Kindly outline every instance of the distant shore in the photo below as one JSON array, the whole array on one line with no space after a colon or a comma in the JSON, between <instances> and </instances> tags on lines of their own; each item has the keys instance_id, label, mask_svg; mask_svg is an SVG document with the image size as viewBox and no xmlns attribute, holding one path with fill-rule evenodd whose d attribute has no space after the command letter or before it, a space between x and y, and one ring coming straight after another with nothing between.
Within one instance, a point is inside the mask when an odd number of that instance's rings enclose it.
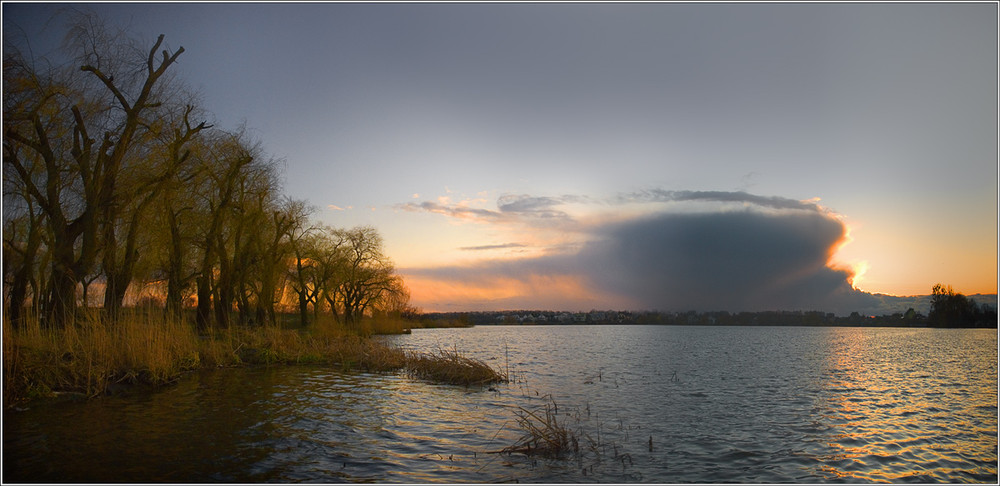
<instances>
[{"instance_id":1,"label":"distant shore","mask_svg":"<svg viewBox=\"0 0 1000 486\"><path fill-rule=\"evenodd\" d=\"M450 322L461 321L476 325L656 325L753 326L819 326L842 327L915 327L919 328L936 327L997 328L996 300L995 295L992 304L987 303L980 318L974 323L954 323L950 325L934 325L926 315L911 308L904 311L881 315L868 315L857 312L844 316L818 311L705 312L609 311L572 312L535 310L426 313L420 316L423 322Z\"/></svg>"}]
</instances>

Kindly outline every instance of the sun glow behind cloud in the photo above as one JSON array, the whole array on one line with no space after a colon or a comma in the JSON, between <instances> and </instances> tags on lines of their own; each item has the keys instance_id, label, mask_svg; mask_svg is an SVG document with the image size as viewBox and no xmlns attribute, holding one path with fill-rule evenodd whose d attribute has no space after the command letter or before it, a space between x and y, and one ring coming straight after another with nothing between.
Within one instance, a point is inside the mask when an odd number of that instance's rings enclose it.
<instances>
[{"instance_id":1,"label":"sun glow behind cloud","mask_svg":"<svg viewBox=\"0 0 1000 486\"><path fill-rule=\"evenodd\" d=\"M818 199L804 201L736 192L706 191L669 191L654 189L600 198L573 195L541 196L504 194L497 198L495 208L486 206L483 200L454 202L447 198L396 205L397 210L443 215L455 221L489 228L494 241L456 247L453 251L483 255L478 258L465 258L461 264L404 268L415 304L435 309L468 307L483 309L538 307L580 310L629 306L633 308L743 310L778 308L818 309L862 304L866 294L856 291L861 263L837 261L833 256L850 241L849 230L841 216L818 204Z\"/></svg>"},{"instance_id":2,"label":"sun glow behind cloud","mask_svg":"<svg viewBox=\"0 0 1000 486\"><path fill-rule=\"evenodd\" d=\"M852 271L853 275L850 281L853 288L857 290L863 290L860 284L863 279L864 275L867 271L869 267L869 263L866 261L860 261L853 266Z\"/></svg>"},{"instance_id":3,"label":"sun glow behind cloud","mask_svg":"<svg viewBox=\"0 0 1000 486\"><path fill-rule=\"evenodd\" d=\"M314 5L293 7L275 16L271 5L213 5L97 4L97 13L130 25L147 37L167 32L167 40L189 46L180 66L183 78L205 85L205 100L220 129L243 120L260 133L274 154L287 161L286 187L292 197L319 203L324 223L336 226L375 225L385 234L388 252L401 267L430 267L578 252L597 237L550 218L530 224L508 213L504 223L474 209L503 213L497 193L476 194L482 188L500 188L536 199L509 202L542 204L566 193L594 195L615 188L650 186L734 188L791 196L800 203L817 194L849 218L852 241L835 251L830 265L854 275L852 287L899 295L925 294L940 281L968 293L997 291L996 5L844 5L736 7L676 5L542 7L497 5L480 8L408 6ZM763 210L754 202L637 201L617 203L608 198L591 204L560 201L558 208L581 230L600 228L660 211ZM57 5L5 3L5 21L32 23L27 32L55 48L63 36L45 22ZM436 203L440 212L384 210L399 201ZM241 24L274 26L281 43ZM192 29L192 18L218 28ZM233 41L251 48L232 51ZM263 55L278 64L254 62ZM305 65L310 75L293 75Z\"/></svg>"}]
</instances>

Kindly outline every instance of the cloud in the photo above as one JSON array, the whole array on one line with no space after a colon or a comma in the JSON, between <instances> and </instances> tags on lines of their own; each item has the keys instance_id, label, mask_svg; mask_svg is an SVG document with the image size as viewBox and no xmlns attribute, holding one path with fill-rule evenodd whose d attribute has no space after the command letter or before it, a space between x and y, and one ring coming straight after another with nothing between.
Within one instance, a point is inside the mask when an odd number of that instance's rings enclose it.
<instances>
[{"instance_id":1,"label":"cloud","mask_svg":"<svg viewBox=\"0 0 1000 486\"><path fill-rule=\"evenodd\" d=\"M562 203L559 199L551 197L536 197L524 195L503 195L497 201L498 210L503 213L508 213L532 215L536 215L547 218L564 218L569 216L564 212L552 209Z\"/></svg>"},{"instance_id":2,"label":"cloud","mask_svg":"<svg viewBox=\"0 0 1000 486\"><path fill-rule=\"evenodd\" d=\"M407 211L420 212L428 212L440 214L459 219L467 220L488 221L499 221L505 219L503 213L486 209L476 208L446 203L427 201L419 203L412 203L396 204L393 208Z\"/></svg>"},{"instance_id":3,"label":"cloud","mask_svg":"<svg viewBox=\"0 0 1000 486\"><path fill-rule=\"evenodd\" d=\"M812 201L803 201L775 196L759 196L740 191L733 192L721 191L671 191L659 189L653 189L619 195L617 199L621 202L694 202L739 203L746 205L752 205L760 208L822 211L821 207Z\"/></svg>"},{"instance_id":4,"label":"cloud","mask_svg":"<svg viewBox=\"0 0 1000 486\"><path fill-rule=\"evenodd\" d=\"M500 249L519 248L525 248L527 245L516 243L507 243L505 244L487 245L477 246L473 246L461 247L458 249L465 251L480 251Z\"/></svg>"},{"instance_id":5,"label":"cloud","mask_svg":"<svg viewBox=\"0 0 1000 486\"><path fill-rule=\"evenodd\" d=\"M327 204L327 209L335 211L343 211L348 210L353 208L353 206L347 206L346 208L337 206L338 205L331 204Z\"/></svg>"},{"instance_id":6,"label":"cloud","mask_svg":"<svg viewBox=\"0 0 1000 486\"><path fill-rule=\"evenodd\" d=\"M882 301L851 286L852 272L832 265L831 257L846 240L847 229L838 215L811 201L753 195L743 192L647 190L612 197L610 204L661 203L698 203L697 211L685 205L658 206L634 218L597 218L589 226L577 225L587 238L574 252L559 252L514 260L486 260L470 265L406 270L426 283L437 281L483 289L497 279L521 282L519 295L504 294L502 302L512 304L509 308L527 308L517 302L537 302L549 290L535 285L549 278L559 278L563 289L574 289L576 294L560 294L557 301L571 309L610 308L655 309L667 311L708 310L750 311L767 310L817 310L840 313L875 311ZM570 202L595 202L587 198L512 195L499 198L497 211L454 207L436 209L452 215L458 210L473 211L476 216L500 220L512 217L569 219L569 215L558 208ZM502 248L507 245L487 245L463 249L478 250Z\"/></svg>"},{"instance_id":7,"label":"cloud","mask_svg":"<svg viewBox=\"0 0 1000 486\"><path fill-rule=\"evenodd\" d=\"M605 239L590 244L573 257L572 265L601 290L633 297L643 308L667 310L819 310L841 312L865 303L865 294L850 287L850 271L830 267L830 258L843 241L847 231L842 222L830 215L800 205L805 210L770 213L755 210L709 213L659 214L602 228Z\"/></svg>"},{"instance_id":8,"label":"cloud","mask_svg":"<svg viewBox=\"0 0 1000 486\"><path fill-rule=\"evenodd\" d=\"M556 197L544 196L533 196L521 194L500 196L497 201L497 207L501 213L539 219L558 219L572 222L573 218L566 212L555 208L568 204L583 202L591 202L591 199L584 196L566 195Z\"/></svg>"},{"instance_id":9,"label":"cloud","mask_svg":"<svg viewBox=\"0 0 1000 486\"><path fill-rule=\"evenodd\" d=\"M779 210L798 210L827 212L813 200L803 201L780 197L759 196L744 192L706 191L672 191L660 189L650 189L628 193L623 193L603 199L580 195L536 196L521 194L503 194L496 201L496 210L474 207L471 203L483 203L485 199L454 202L447 196L438 197L436 201L412 202L396 204L395 209L417 212L431 212L459 219L488 223L521 223L530 225L560 223L578 223L577 218L566 211L565 206L572 204L580 204L613 208L629 204L670 203L701 203L709 205L711 210L721 210L719 204L760 209ZM571 228L569 224L563 224L562 229ZM587 227L580 227L580 231L587 231Z\"/></svg>"},{"instance_id":10,"label":"cloud","mask_svg":"<svg viewBox=\"0 0 1000 486\"><path fill-rule=\"evenodd\" d=\"M540 221L552 222L556 220L563 222L572 222L573 218L566 212L556 208L562 205L583 200L581 196L564 196L558 197L519 195L506 194L499 197L496 202L497 210L472 207L471 204L486 202L482 199L454 202L447 196L439 197L437 201L409 202L394 205L395 209L417 212L430 212L458 219L487 223L532 223Z\"/></svg>"}]
</instances>

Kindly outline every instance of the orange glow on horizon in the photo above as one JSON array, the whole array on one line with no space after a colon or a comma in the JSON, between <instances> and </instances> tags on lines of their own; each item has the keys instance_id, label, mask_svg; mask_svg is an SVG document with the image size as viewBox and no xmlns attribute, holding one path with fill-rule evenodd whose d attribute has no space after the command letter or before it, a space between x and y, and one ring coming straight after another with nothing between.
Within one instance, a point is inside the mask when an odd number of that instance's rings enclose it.
<instances>
[{"instance_id":1,"label":"orange glow on horizon","mask_svg":"<svg viewBox=\"0 0 1000 486\"><path fill-rule=\"evenodd\" d=\"M606 300L606 296L600 296L586 286L580 277L569 275L543 275L533 274L523 279L504 277L486 277L472 281L461 281L431 278L409 275L403 275L410 293L411 303L425 312L448 311L445 307L456 306L467 310L472 308L484 310L515 310L502 308L511 305L518 309L547 308L559 307L559 310L589 310Z\"/></svg>"},{"instance_id":2,"label":"orange glow on horizon","mask_svg":"<svg viewBox=\"0 0 1000 486\"><path fill-rule=\"evenodd\" d=\"M387 241L400 268L452 268L504 261L527 260L555 255L571 255L599 236L594 230L652 215L691 209L678 203L639 201L601 206L588 202L565 202L555 208L569 215L566 221L544 221L502 212L488 205L486 195L464 196L453 199L449 196L428 199L434 205L420 213L409 212L400 218L400 231ZM826 267L843 273L847 284L856 291L902 297L930 294L934 284L943 283L966 295L997 294L997 270L996 239L959 238L953 233L927 232L899 226L896 221L873 218L859 221L819 204L819 197L801 201L813 205L826 217L838 221L841 231L825 249ZM629 300L628 296L606 295L581 277L559 276L500 277L473 273L457 279L446 274L440 278L407 276L413 304L424 309L491 308L514 306L523 310L534 306L548 308L567 304L583 310ZM429 233L427 226L443 215L449 218ZM808 274L813 268L788 277L789 281ZM691 210L720 210L715 205ZM553 289L563 286L566 294L561 295ZM416 232L425 236L416 241L411 236Z\"/></svg>"}]
</instances>

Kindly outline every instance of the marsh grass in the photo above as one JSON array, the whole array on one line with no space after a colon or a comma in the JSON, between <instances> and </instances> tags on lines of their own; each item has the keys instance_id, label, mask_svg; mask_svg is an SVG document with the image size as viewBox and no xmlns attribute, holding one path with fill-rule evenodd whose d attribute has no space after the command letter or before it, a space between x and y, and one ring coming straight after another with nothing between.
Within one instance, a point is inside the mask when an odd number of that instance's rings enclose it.
<instances>
[{"instance_id":1,"label":"marsh grass","mask_svg":"<svg viewBox=\"0 0 1000 486\"><path fill-rule=\"evenodd\" d=\"M168 320L151 313L135 312L111 323L103 321L95 314L83 317L64 329L46 329L37 320L29 319L15 330L5 318L3 324L3 395L5 408L27 400L64 395L95 397L131 384L163 385L175 381L187 370L226 367L311 364L334 366L344 370L362 370L376 372L406 371L423 379L462 385L477 385L506 380L504 375L481 362L453 353L426 354L407 352L374 339L351 334L333 323L319 322L306 331L270 326L248 328L236 327L214 330L206 336L199 336L190 324L182 320Z\"/></svg>"},{"instance_id":2,"label":"marsh grass","mask_svg":"<svg viewBox=\"0 0 1000 486\"><path fill-rule=\"evenodd\" d=\"M544 403L531 409L519 406L514 412L516 422L523 434L510 445L502 449L488 452L500 454L522 454L534 461L537 457L552 460L571 460L579 463L584 476L595 474L595 466L602 466L604 474L608 473L607 466L620 464L622 474L635 463L629 450L630 443L628 431L638 427L626 426L619 416L617 431L608 430L611 434L601 432L605 425L598 414L593 421L588 403L584 412L578 408L560 414L558 405L549 394L543 397ZM652 448L652 435L647 445Z\"/></svg>"},{"instance_id":3,"label":"marsh grass","mask_svg":"<svg viewBox=\"0 0 1000 486\"><path fill-rule=\"evenodd\" d=\"M103 323L96 315L84 315L73 325L61 330L43 328L36 320L28 320L23 327L14 330L6 318L3 323L4 399L5 405L25 399L56 395L67 392L94 397L117 385L143 383L168 383L176 379L184 370L198 368L200 361L197 336L190 327L175 321L152 320L140 312L126 317L112 325Z\"/></svg>"},{"instance_id":4,"label":"marsh grass","mask_svg":"<svg viewBox=\"0 0 1000 486\"><path fill-rule=\"evenodd\" d=\"M558 458L569 454L580 455L579 432L571 429L558 419L558 408L553 400L542 407L531 410L521 407L515 412L517 423L524 433L515 443L505 448L500 452L505 454L520 453L527 455L539 455L552 458Z\"/></svg>"},{"instance_id":5,"label":"marsh grass","mask_svg":"<svg viewBox=\"0 0 1000 486\"><path fill-rule=\"evenodd\" d=\"M411 375L434 381L470 386L475 385L481 385L496 382L507 382L508 378L506 372L497 371L484 362L464 355L455 350L443 350L439 349L436 354L426 354L412 353L407 355L407 369Z\"/></svg>"}]
</instances>

